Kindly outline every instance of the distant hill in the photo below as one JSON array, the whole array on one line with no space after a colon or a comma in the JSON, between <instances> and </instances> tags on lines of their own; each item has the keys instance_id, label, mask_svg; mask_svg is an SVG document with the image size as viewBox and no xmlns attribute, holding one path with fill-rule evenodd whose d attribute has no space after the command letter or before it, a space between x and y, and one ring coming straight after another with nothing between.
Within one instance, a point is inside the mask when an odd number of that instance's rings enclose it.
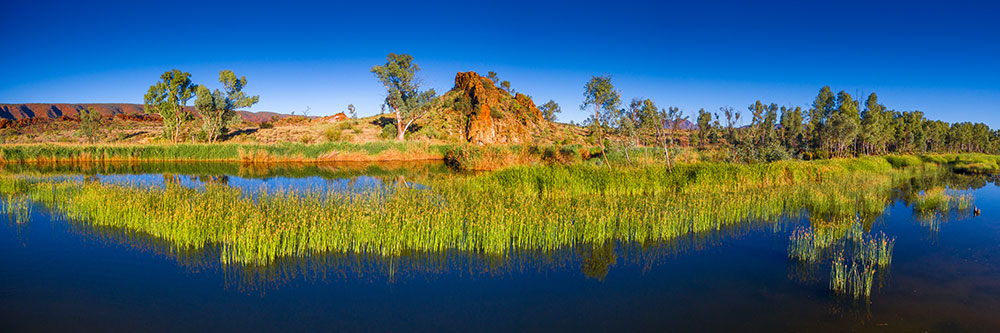
<instances>
[{"instance_id":1,"label":"distant hill","mask_svg":"<svg viewBox=\"0 0 1000 333\"><path fill-rule=\"evenodd\" d=\"M698 129L698 125L688 120L684 119L683 118L678 126L678 129L687 130L694 130ZM672 122L668 121L667 122L667 126L670 127L672 126Z\"/></svg>"},{"instance_id":2,"label":"distant hill","mask_svg":"<svg viewBox=\"0 0 1000 333\"><path fill-rule=\"evenodd\" d=\"M112 117L120 114L127 115L145 115L143 104L119 103L93 103L77 104L55 103L26 103L24 104L0 104L0 119L15 121L34 118L42 118L57 119L64 116L78 118L79 111L91 107L106 117ZM259 112L237 111L245 121L260 122L269 120L276 116L280 118L286 117L290 115L265 111ZM188 106L184 108L197 116L197 112L193 106Z\"/></svg>"}]
</instances>

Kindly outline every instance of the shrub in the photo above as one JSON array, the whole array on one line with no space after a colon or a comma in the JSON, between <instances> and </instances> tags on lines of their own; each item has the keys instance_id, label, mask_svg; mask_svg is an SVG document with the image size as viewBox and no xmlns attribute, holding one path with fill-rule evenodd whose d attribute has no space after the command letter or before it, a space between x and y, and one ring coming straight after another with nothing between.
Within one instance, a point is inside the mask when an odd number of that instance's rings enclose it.
<instances>
[{"instance_id":1,"label":"shrub","mask_svg":"<svg viewBox=\"0 0 1000 333\"><path fill-rule=\"evenodd\" d=\"M397 129L395 125L390 123L384 125L380 134L379 135L380 138L387 139L391 139L396 137L397 133Z\"/></svg>"},{"instance_id":2,"label":"shrub","mask_svg":"<svg viewBox=\"0 0 1000 333\"><path fill-rule=\"evenodd\" d=\"M491 106L490 111L491 116L496 119L503 119L504 115L497 106L493 105L495 106Z\"/></svg>"},{"instance_id":3,"label":"shrub","mask_svg":"<svg viewBox=\"0 0 1000 333\"><path fill-rule=\"evenodd\" d=\"M921 159L915 156L905 156L885 156L886 161L890 163L893 168L901 168L921 165L922 163Z\"/></svg>"},{"instance_id":4,"label":"shrub","mask_svg":"<svg viewBox=\"0 0 1000 333\"><path fill-rule=\"evenodd\" d=\"M342 140L343 138L343 133L341 129L329 128L324 132L324 136L326 137L327 141L334 142L338 142Z\"/></svg>"}]
</instances>

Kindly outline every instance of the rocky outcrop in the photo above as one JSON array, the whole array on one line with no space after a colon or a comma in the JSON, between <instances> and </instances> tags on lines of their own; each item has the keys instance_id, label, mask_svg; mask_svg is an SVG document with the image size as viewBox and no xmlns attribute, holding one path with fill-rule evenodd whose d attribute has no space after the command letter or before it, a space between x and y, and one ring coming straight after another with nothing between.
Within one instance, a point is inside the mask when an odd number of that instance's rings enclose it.
<instances>
[{"instance_id":1,"label":"rocky outcrop","mask_svg":"<svg viewBox=\"0 0 1000 333\"><path fill-rule=\"evenodd\" d=\"M333 123L338 122L345 121L349 119L343 111L334 115L317 118L315 121L326 123Z\"/></svg>"},{"instance_id":2,"label":"rocky outcrop","mask_svg":"<svg viewBox=\"0 0 1000 333\"><path fill-rule=\"evenodd\" d=\"M530 136L530 132L544 122L540 111L528 96L520 93L513 95L509 92L496 87L492 81L474 72L461 72L456 75L454 88L442 97L450 102L451 110L462 116L456 119L464 119L465 123L460 126L464 133L464 137L468 142L477 144L518 143L526 141Z\"/></svg>"}]
</instances>

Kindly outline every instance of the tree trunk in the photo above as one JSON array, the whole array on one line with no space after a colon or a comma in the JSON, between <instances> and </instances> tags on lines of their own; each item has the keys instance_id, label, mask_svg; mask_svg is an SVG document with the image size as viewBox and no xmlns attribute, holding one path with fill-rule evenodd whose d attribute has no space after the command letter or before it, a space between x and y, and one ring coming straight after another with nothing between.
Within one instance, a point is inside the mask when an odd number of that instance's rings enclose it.
<instances>
[{"instance_id":1,"label":"tree trunk","mask_svg":"<svg viewBox=\"0 0 1000 333\"><path fill-rule=\"evenodd\" d=\"M672 164L671 159L668 148L667 141L663 139L663 147L667 164L668 170L672 170Z\"/></svg>"},{"instance_id":2,"label":"tree trunk","mask_svg":"<svg viewBox=\"0 0 1000 333\"><path fill-rule=\"evenodd\" d=\"M613 169L610 163L607 158L607 153L603 142L603 138L599 138L599 145L601 149L602 155L602 157L605 163L608 167L609 169Z\"/></svg>"},{"instance_id":3,"label":"tree trunk","mask_svg":"<svg viewBox=\"0 0 1000 333\"><path fill-rule=\"evenodd\" d=\"M626 158L627 161L629 165L633 165L628 152L629 147L624 144L623 144L623 148ZM625 140L623 140L623 143L628 141Z\"/></svg>"},{"instance_id":4,"label":"tree trunk","mask_svg":"<svg viewBox=\"0 0 1000 333\"><path fill-rule=\"evenodd\" d=\"M405 139L404 135L405 135L406 128L407 126L402 123L401 115L400 114L398 110L394 113L396 113L395 117L396 121L397 135L396 140L399 141L404 141Z\"/></svg>"}]
</instances>

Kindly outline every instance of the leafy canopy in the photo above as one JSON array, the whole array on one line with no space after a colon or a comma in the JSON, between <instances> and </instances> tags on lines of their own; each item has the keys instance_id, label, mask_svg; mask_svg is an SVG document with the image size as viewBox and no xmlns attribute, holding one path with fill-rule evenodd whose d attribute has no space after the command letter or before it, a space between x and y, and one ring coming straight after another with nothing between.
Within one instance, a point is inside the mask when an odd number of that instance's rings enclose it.
<instances>
[{"instance_id":1,"label":"leafy canopy","mask_svg":"<svg viewBox=\"0 0 1000 333\"><path fill-rule=\"evenodd\" d=\"M160 114L164 122L164 135L176 141L183 123L193 118L184 108L188 100L193 97L197 86L190 80L191 74L174 69L161 75L161 80L150 87L144 98L146 112Z\"/></svg>"}]
</instances>

